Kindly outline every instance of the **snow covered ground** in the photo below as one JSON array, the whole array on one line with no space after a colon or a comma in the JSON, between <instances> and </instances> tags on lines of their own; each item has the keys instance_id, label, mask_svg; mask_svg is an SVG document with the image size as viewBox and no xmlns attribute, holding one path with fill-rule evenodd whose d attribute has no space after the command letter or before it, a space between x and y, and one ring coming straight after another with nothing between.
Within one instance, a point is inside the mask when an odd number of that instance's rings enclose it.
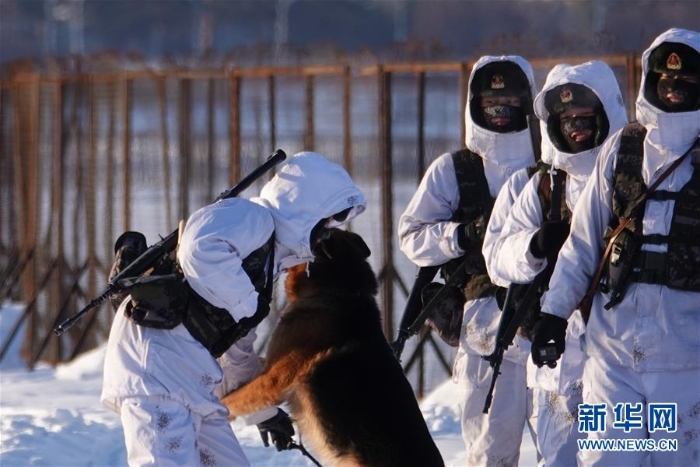
<instances>
[{"instance_id":1,"label":"snow covered ground","mask_svg":"<svg viewBox=\"0 0 700 467\"><path fill-rule=\"evenodd\" d=\"M19 356L20 341L16 338L9 352L0 364L0 467L19 466L126 466L126 454L120 422L117 415L105 409L99 404L105 348L101 347L85 354L72 362L55 368L40 365L32 372L27 371ZM459 404L456 385L447 380L420 402L424 416L447 465L452 466L465 466L459 423ZM261 443L257 428L245 426L239 421L233 423L233 428L253 466L313 466L311 462L298 451L277 452L273 447L265 448ZM4 343L10 329L22 310L22 306L6 304L0 308L0 347ZM523 437L520 466L536 466L535 452L528 434Z\"/></svg>"}]
</instances>

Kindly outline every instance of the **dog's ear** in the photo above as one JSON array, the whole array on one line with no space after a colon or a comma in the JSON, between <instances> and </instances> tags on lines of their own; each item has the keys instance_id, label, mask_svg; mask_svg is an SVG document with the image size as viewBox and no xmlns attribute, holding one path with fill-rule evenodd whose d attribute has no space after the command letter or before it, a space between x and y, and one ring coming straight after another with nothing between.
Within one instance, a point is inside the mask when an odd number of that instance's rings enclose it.
<instances>
[{"instance_id":1,"label":"dog's ear","mask_svg":"<svg viewBox=\"0 0 700 467\"><path fill-rule=\"evenodd\" d=\"M354 258L365 259L370 256L371 252L369 248L362 238L358 234L340 229L334 228L330 230L328 237L319 243L315 251L315 255L317 259L337 259Z\"/></svg>"},{"instance_id":2,"label":"dog's ear","mask_svg":"<svg viewBox=\"0 0 700 467\"><path fill-rule=\"evenodd\" d=\"M371 250L361 236L352 232L346 232L347 236L346 238L348 245L352 250L354 256L364 259L368 258L371 254Z\"/></svg>"}]
</instances>

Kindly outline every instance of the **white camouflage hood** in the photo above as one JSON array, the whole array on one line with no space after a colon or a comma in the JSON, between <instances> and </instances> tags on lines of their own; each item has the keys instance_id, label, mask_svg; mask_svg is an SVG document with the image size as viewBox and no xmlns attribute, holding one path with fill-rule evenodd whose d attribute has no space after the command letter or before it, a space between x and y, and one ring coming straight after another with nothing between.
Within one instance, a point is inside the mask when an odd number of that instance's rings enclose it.
<instances>
[{"instance_id":1,"label":"white camouflage hood","mask_svg":"<svg viewBox=\"0 0 700 467\"><path fill-rule=\"evenodd\" d=\"M566 172L571 176L578 179L587 179L592 172L600 149L602 144L589 150L576 153L563 152L555 147L547 131L546 123L550 115L545 106L545 96L547 92L560 85L571 83L582 85L593 91L603 105L609 124L609 131L606 139L622 128L628 121L620 88L613 72L608 65L600 61L591 61L578 65L558 64L549 72L544 87L536 97L534 103L534 111L540 122L542 138L542 161Z\"/></svg>"},{"instance_id":2,"label":"white camouflage hood","mask_svg":"<svg viewBox=\"0 0 700 467\"><path fill-rule=\"evenodd\" d=\"M251 200L270 209L274 221L277 246L278 263L282 270L314 259L310 245L310 234L313 227L322 219L327 218L348 208L353 207L345 222L349 221L364 211L366 207L366 201L364 195L341 166L314 152L303 152L293 155L263 188L259 196Z\"/></svg>"},{"instance_id":3,"label":"white camouflage hood","mask_svg":"<svg viewBox=\"0 0 700 467\"><path fill-rule=\"evenodd\" d=\"M644 96L645 83L649 69L649 59L651 52L663 42L674 42L686 44L700 53L700 33L677 28L672 28L658 36L642 55L642 78L639 92L636 102L636 118L648 131L646 140L661 152L668 152L678 154L684 153L700 134L700 110L688 112L667 113L652 105Z\"/></svg>"},{"instance_id":4,"label":"white camouflage hood","mask_svg":"<svg viewBox=\"0 0 700 467\"><path fill-rule=\"evenodd\" d=\"M470 111L472 98L476 97L472 94L472 81L476 71L490 63L498 61L511 61L521 68L528 80L533 98L537 93L532 66L521 56L510 55L508 56L482 56L475 64L469 77L467 100L465 108L465 144L468 149L480 155L484 160L497 165L510 165L514 171L534 163L534 152L531 146L531 141L528 129L516 132L506 133L498 133L485 129L474 122Z\"/></svg>"}]
</instances>

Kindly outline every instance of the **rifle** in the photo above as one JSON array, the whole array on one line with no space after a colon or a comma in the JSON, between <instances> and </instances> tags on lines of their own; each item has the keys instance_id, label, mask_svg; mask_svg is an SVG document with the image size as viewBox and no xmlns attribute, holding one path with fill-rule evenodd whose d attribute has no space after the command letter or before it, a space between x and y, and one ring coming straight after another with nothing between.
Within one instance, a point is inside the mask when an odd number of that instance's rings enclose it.
<instances>
[{"instance_id":1,"label":"rifle","mask_svg":"<svg viewBox=\"0 0 700 467\"><path fill-rule=\"evenodd\" d=\"M400 361L404 346L406 341L411 335L408 330L417 317L420 313L422 306L422 299L421 294L424 287L428 285L432 281L440 267L438 266L428 266L419 268L417 273L406 303L396 339L391 345L397 359Z\"/></svg>"},{"instance_id":2,"label":"rifle","mask_svg":"<svg viewBox=\"0 0 700 467\"><path fill-rule=\"evenodd\" d=\"M133 278L141 275L156 264L159 259L175 250L178 240L178 228L167 236L151 246L110 281L102 294L92 300L76 314L66 320L54 329L55 335L60 335L71 327L89 311L116 294L124 290L133 284ZM221 193L214 201L236 197L263 174L287 158L286 153L278 148L266 161L233 187Z\"/></svg>"},{"instance_id":3,"label":"rifle","mask_svg":"<svg viewBox=\"0 0 700 467\"><path fill-rule=\"evenodd\" d=\"M540 297L543 287L547 285L554 269L555 261L548 258L547 267L536 276L530 284L511 284L508 288L496 337L496 344L494 350L490 355L481 357L489 362L493 370L492 378L484 407L483 413L488 413L493 399L493 393L505 352L513 342L518 329L524 319ZM556 221L561 220L561 210L562 180L565 175L561 170L554 173L551 195L550 220ZM527 287L519 306L515 310L513 294L519 294L520 290L514 291L522 287ZM546 346L541 350L551 352L546 355L551 355L552 350L557 353L553 346ZM547 362L548 366L556 365L554 358L554 362Z\"/></svg>"},{"instance_id":4,"label":"rifle","mask_svg":"<svg viewBox=\"0 0 700 467\"><path fill-rule=\"evenodd\" d=\"M464 258L450 276L425 306L421 310L421 290L429 283L430 283L441 266L433 266L421 268L418 273L407 302L397 338L391 345L399 361L406 340L411 337L417 334L426 320L432 312L433 307L443 299L445 294L457 281L463 279L462 271L465 267L469 255L465 253Z\"/></svg>"}]
</instances>

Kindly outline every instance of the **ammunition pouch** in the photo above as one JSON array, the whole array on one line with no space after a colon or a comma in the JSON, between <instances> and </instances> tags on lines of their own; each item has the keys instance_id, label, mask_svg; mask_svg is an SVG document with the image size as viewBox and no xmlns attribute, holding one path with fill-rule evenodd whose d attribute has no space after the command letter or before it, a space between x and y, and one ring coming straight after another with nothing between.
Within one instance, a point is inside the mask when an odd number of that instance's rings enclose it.
<instances>
[{"instance_id":1,"label":"ammunition pouch","mask_svg":"<svg viewBox=\"0 0 700 467\"><path fill-rule=\"evenodd\" d=\"M688 243L682 244L679 243L669 248L667 256L667 284L670 288L689 291L700 292L700 245Z\"/></svg>"},{"instance_id":2,"label":"ammunition pouch","mask_svg":"<svg viewBox=\"0 0 700 467\"><path fill-rule=\"evenodd\" d=\"M640 251L635 261L633 276L633 281L642 283L667 285L667 271L668 257L667 253L663 253L647 251Z\"/></svg>"},{"instance_id":3,"label":"ammunition pouch","mask_svg":"<svg viewBox=\"0 0 700 467\"><path fill-rule=\"evenodd\" d=\"M700 258L700 246L687 243L669 243L668 252L662 252L644 251L640 249L642 243L665 243L667 238L663 235L661 240L648 236L637 237L627 230L623 230L613 244L609 260L606 266L604 278L599 287L603 293L611 292L611 298L604 308L609 309L624 298L625 291L631 282L662 285L673 289L700 292L700 272L698 272L698 258Z\"/></svg>"},{"instance_id":4,"label":"ammunition pouch","mask_svg":"<svg viewBox=\"0 0 700 467\"><path fill-rule=\"evenodd\" d=\"M182 275L174 273L167 275L141 277L130 287L131 299L125 311L126 316L136 324L146 327L169 330L182 323L192 336L199 342L217 359L234 343L249 332L250 328L236 322L226 309L215 307L199 295L191 288Z\"/></svg>"},{"instance_id":5,"label":"ammunition pouch","mask_svg":"<svg viewBox=\"0 0 700 467\"><path fill-rule=\"evenodd\" d=\"M633 232L624 228L613 242L609 257L604 269L603 278L600 289L604 292L619 290L629 284L635 264L635 260L640 246L640 242Z\"/></svg>"},{"instance_id":6,"label":"ammunition pouch","mask_svg":"<svg viewBox=\"0 0 700 467\"><path fill-rule=\"evenodd\" d=\"M186 313L188 300L187 294L183 292L183 279L174 274L162 276L147 276L140 279L130 289L130 300L125 309L125 315L138 325L159 329L172 329L182 323L183 317Z\"/></svg>"},{"instance_id":7,"label":"ammunition pouch","mask_svg":"<svg viewBox=\"0 0 700 467\"><path fill-rule=\"evenodd\" d=\"M193 337L205 347L214 358L218 358L234 343L248 333L250 329L236 322L226 309L215 307L203 298L187 285L188 294L190 298L188 309L183 321L184 325Z\"/></svg>"},{"instance_id":8,"label":"ammunition pouch","mask_svg":"<svg viewBox=\"0 0 700 467\"><path fill-rule=\"evenodd\" d=\"M460 288L435 282L429 284L422 289L421 296L422 303L424 309L442 287L446 287L445 291L437 302L432 306L430 316L427 317L426 322L444 342L453 347L458 347L462 322L465 299L463 292Z\"/></svg>"},{"instance_id":9,"label":"ammunition pouch","mask_svg":"<svg viewBox=\"0 0 700 467\"><path fill-rule=\"evenodd\" d=\"M139 277L134 280L125 279L120 282L130 296L130 300L127 304L125 311L126 316L138 325L159 329L172 329L182 323L183 319L187 312L189 297L186 290L186 281L173 260L166 256L162 259L150 273Z\"/></svg>"},{"instance_id":10,"label":"ammunition pouch","mask_svg":"<svg viewBox=\"0 0 700 467\"><path fill-rule=\"evenodd\" d=\"M606 306L607 309L613 306L623 298L627 287L633 278L633 273L635 269L635 262L640 250L641 243L639 238L631 231L624 228L614 240L612 246L604 271L602 280L599 289L604 293L610 292L612 299Z\"/></svg>"},{"instance_id":11,"label":"ammunition pouch","mask_svg":"<svg viewBox=\"0 0 700 467\"><path fill-rule=\"evenodd\" d=\"M465 300L469 301L494 296L499 288L499 287L493 284L487 274L478 274L470 277L463 290L464 292Z\"/></svg>"},{"instance_id":12,"label":"ammunition pouch","mask_svg":"<svg viewBox=\"0 0 700 467\"><path fill-rule=\"evenodd\" d=\"M636 258L632 278L634 282L663 285L673 289L700 292L700 275L697 258L700 258L700 247L686 244L682 244L688 251L685 252L680 248L681 244L676 244L665 253L648 251L640 251ZM695 247L695 252L690 251Z\"/></svg>"}]
</instances>

